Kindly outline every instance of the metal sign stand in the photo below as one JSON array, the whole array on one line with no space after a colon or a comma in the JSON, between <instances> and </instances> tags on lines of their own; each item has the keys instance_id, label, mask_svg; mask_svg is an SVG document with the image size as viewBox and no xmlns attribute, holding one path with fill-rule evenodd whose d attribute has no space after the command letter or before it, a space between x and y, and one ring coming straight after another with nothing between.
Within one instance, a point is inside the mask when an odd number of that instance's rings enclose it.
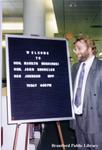
<instances>
[{"instance_id":1,"label":"metal sign stand","mask_svg":"<svg viewBox=\"0 0 102 150\"><path fill-rule=\"evenodd\" d=\"M17 148L17 144L19 131L20 124L17 124L16 127L15 135L13 145L13 150L16 150ZM27 150L28 144L28 139L29 129L29 125L31 124L27 124L26 131L25 143L25 147L24 150Z\"/></svg>"},{"instance_id":2,"label":"metal sign stand","mask_svg":"<svg viewBox=\"0 0 102 150\"><path fill-rule=\"evenodd\" d=\"M57 127L59 136L60 138L62 149L63 150L65 150L65 145L64 147L65 143L64 145L64 140L61 128L60 122L56 122Z\"/></svg>"},{"instance_id":3,"label":"metal sign stand","mask_svg":"<svg viewBox=\"0 0 102 150\"><path fill-rule=\"evenodd\" d=\"M64 145L64 140L61 128L60 122L58 121L56 122L58 133L59 135L62 148L62 150L65 150L65 145L64 147L65 143ZM13 145L13 150L16 150L17 149L17 145L19 130L20 124L17 124L16 127L15 135ZM27 124L26 131L25 143L25 147L24 150L27 150L28 144L28 137L30 124Z\"/></svg>"},{"instance_id":4,"label":"metal sign stand","mask_svg":"<svg viewBox=\"0 0 102 150\"><path fill-rule=\"evenodd\" d=\"M26 134L25 143L25 150L27 150L28 144L28 139L29 135L28 137L29 133L30 124L27 124L26 130Z\"/></svg>"},{"instance_id":5,"label":"metal sign stand","mask_svg":"<svg viewBox=\"0 0 102 150\"><path fill-rule=\"evenodd\" d=\"M16 150L18 137L19 130L20 124L17 124L16 127L15 135L13 145L13 150Z\"/></svg>"}]
</instances>

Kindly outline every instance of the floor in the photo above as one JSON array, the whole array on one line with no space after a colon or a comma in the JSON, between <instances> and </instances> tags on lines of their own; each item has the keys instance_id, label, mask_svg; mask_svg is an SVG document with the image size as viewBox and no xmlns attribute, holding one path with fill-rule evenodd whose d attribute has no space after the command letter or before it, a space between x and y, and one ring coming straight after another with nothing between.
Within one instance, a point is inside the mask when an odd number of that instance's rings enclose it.
<instances>
[{"instance_id":1,"label":"floor","mask_svg":"<svg viewBox=\"0 0 102 150\"><path fill-rule=\"evenodd\" d=\"M42 133L39 143L37 143L37 145L36 150L62 150L61 146L60 137L59 139L58 129L56 123L57 122L48 122L50 123L46 123L45 126L44 132ZM65 150L77 150L73 147L71 147L71 144L75 144L76 143L74 131L69 128L69 122L67 121L62 121L64 122L60 122L62 134L63 134L64 141L64 145L66 146Z\"/></svg>"}]
</instances>

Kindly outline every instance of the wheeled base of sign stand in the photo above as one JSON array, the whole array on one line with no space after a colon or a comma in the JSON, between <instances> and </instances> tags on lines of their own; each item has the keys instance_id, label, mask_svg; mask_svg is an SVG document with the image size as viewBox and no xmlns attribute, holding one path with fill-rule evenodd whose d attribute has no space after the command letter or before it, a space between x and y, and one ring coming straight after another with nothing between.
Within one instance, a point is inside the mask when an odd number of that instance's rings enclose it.
<instances>
[{"instance_id":1,"label":"wheeled base of sign stand","mask_svg":"<svg viewBox=\"0 0 102 150\"><path fill-rule=\"evenodd\" d=\"M61 144L62 150L65 150L64 141L63 134L62 133L61 126L59 121L56 122L56 123L58 131L58 136L59 134ZM15 135L14 140L13 146L13 150L16 150L17 149L17 145L19 130L20 124L17 124L16 127ZM28 140L29 128L30 124L27 124L26 131L25 143L25 147L24 150L27 150L28 144Z\"/></svg>"}]
</instances>

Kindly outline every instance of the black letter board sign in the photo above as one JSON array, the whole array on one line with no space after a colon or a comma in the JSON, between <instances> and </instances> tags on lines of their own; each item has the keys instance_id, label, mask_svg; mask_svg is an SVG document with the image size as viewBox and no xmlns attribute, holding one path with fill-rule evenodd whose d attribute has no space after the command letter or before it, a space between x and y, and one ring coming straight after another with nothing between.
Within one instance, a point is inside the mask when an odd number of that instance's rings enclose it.
<instances>
[{"instance_id":1,"label":"black letter board sign","mask_svg":"<svg viewBox=\"0 0 102 150\"><path fill-rule=\"evenodd\" d=\"M74 118L74 115L72 107L72 89L71 82L70 67L69 56L67 48L67 41L64 39L58 39L54 38L52 39L39 37L31 37L11 35L6 35L6 43L7 76L7 80L8 102L8 123L17 123L38 122L51 121L66 120Z\"/></svg>"}]
</instances>

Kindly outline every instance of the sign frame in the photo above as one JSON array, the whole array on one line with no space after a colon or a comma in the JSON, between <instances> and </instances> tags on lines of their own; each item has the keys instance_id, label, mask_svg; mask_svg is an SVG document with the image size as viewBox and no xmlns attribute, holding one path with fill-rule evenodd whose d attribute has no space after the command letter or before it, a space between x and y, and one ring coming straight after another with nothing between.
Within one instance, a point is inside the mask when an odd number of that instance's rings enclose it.
<instances>
[{"instance_id":1,"label":"sign frame","mask_svg":"<svg viewBox=\"0 0 102 150\"><path fill-rule=\"evenodd\" d=\"M6 35L6 60L7 68L6 66L7 76L7 92L8 100L7 104L8 110L8 123L11 124L19 124L23 123L38 122L43 122L54 121L58 121L71 120L75 118L73 106L72 102L73 96L72 87L71 72L70 67L71 69L70 64L70 57L68 47L68 41L66 39L62 38L50 38L42 37L38 37L34 36L36 37L21 35ZM65 41L66 45L66 51L68 64L67 68L68 66L68 74L70 86L70 90L71 106L72 116L68 117L60 117L56 118L58 117L52 118L54 117L50 118L45 118L45 119L43 118L39 119L41 118L35 119L30 119L12 120L12 119L11 115L12 117L11 109L12 111L11 104L11 89L10 85L11 87L10 82L10 67L9 60L10 62L9 53L9 38L16 38L31 39L36 39L40 40L38 39L52 40Z\"/></svg>"}]
</instances>

